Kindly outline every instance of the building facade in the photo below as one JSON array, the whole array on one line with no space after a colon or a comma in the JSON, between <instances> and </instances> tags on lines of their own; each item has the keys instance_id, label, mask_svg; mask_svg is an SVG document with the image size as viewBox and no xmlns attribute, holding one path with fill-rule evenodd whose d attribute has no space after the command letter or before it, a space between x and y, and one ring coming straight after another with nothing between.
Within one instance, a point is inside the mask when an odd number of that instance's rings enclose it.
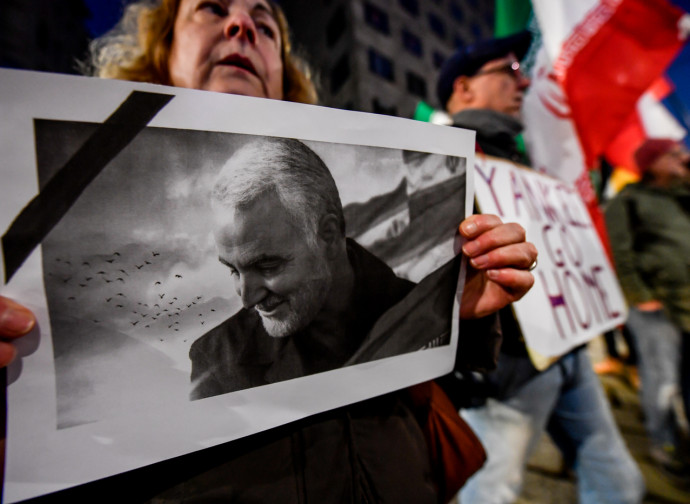
<instances>
[{"instance_id":1,"label":"building facade","mask_svg":"<svg viewBox=\"0 0 690 504\"><path fill-rule=\"evenodd\" d=\"M439 107L435 91L437 73L442 63L457 47L493 35L494 2L478 0L285 0L280 3L286 12L297 48L303 50L316 75L322 104L327 106L407 117L412 117L421 99L434 107Z\"/></svg>"}]
</instances>

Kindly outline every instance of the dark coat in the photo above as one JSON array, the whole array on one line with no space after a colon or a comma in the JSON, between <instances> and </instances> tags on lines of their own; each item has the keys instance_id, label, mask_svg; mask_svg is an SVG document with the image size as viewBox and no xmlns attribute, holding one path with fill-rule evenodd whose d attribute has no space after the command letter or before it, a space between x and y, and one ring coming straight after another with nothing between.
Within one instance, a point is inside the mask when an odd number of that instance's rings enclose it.
<instances>
[{"instance_id":1,"label":"dark coat","mask_svg":"<svg viewBox=\"0 0 690 504\"><path fill-rule=\"evenodd\" d=\"M528 355L522 333L511 306L499 310L500 328L503 336L496 368L488 373L480 373L473 372L462 365L461 353L466 352L462 338L459 342L455 373L437 380L457 407L470 407L483 405L489 396L500 400L508 398L525 383L538 374ZM453 126L475 130L477 134L477 151L529 166L529 161L518 148L516 137L523 129L522 124L510 116L488 109L468 109L453 115Z\"/></svg>"},{"instance_id":2,"label":"dark coat","mask_svg":"<svg viewBox=\"0 0 690 504\"><path fill-rule=\"evenodd\" d=\"M684 331L690 331L690 186L683 184L675 184L669 187L657 187L642 183L628 184L618 195L609 202L605 210L606 221L618 276L622 289L629 304L633 305L652 300L661 301L672 320Z\"/></svg>"}]
</instances>

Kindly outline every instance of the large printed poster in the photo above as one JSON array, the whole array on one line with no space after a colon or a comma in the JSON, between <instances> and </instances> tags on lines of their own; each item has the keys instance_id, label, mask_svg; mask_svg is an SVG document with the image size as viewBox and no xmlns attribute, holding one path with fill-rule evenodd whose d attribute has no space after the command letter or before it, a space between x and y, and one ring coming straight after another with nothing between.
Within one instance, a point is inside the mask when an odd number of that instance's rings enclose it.
<instances>
[{"instance_id":1,"label":"large printed poster","mask_svg":"<svg viewBox=\"0 0 690 504\"><path fill-rule=\"evenodd\" d=\"M2 294L24 303L38 315L38 329L19 342L19 359L9 367L7 458L4 501L14 502L226 442L307 416L434 378L452 370L460 325L457 318L463 273L455 229L467 213L472 192L473 133L387 117L151 85L7 70L0 71L0 150L3 160L0 193L3 281Z\"/></svg>"},{"instance_id":2,"label":"large printed poster","mask_svg":"<svg viewBox=\"0 0 690 504\"><path fill-rule=\"evenodd\" d=\"M604 250L588 212L576 188L572 185L514 163L480 154L475 160L476 196L482 212L496 214L506 222L517 222L525 228L527 240L535 244L539 252L537 265L534 271L535 284L523 298L512 305L533 361L537 367L545 367L556 358L607 330L623 323L627 313L627 308L613 268Z\"/></svg>"}]
</instances>

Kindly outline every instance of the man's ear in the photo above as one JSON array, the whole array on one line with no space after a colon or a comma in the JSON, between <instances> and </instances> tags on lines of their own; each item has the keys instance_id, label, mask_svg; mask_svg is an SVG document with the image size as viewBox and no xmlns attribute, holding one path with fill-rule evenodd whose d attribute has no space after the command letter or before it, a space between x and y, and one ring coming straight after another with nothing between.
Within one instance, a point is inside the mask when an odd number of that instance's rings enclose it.
<instances>
[{"instance_id":1,"label":"man's ear","mask_svg":"<svg viewBox=\"0 0 690 504\"><path fill-rule=\"evenodd\" d=\"M456 78L453 83L453 95L457 95L458 99L464 104L470 102L473 97L473 90L470 85L470 81L468 76L462 75Z\"/></svg>"},{"instance_id":2,"label":"man's ear","mask_svg":"<svg viewBox=\"0 0 690 504\"><path fill-rule=\"evenodd\" d=\"M336 215L330 213L323 216L319 222L318 237L323 241L326 246L327 254L328 258L334 258L342 245L344 238L341 231L339 220Z\"/></svg>"}]
</instances>

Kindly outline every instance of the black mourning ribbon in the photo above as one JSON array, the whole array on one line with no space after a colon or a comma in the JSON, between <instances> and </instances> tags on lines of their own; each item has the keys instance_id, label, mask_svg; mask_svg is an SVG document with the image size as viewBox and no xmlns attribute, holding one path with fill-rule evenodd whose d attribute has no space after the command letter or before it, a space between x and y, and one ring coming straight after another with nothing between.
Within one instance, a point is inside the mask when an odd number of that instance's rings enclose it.
<instances>
[{"instance_id":1,"label":"black mourning ribbon","mask_svg":"<svg viewBox=\"0 0 690 504\"><path fill-rule=\"evenodd\" d=\"M137 91L133 91L111 116L106 119L79 149L51 179L40 192L19 214L2 237L2 247L4 256L5 282L9 281L26 259L63 217L83 192L109 162L130 143L161 109L172 99L173 95Z\"/></svg>"}]
</instances>

